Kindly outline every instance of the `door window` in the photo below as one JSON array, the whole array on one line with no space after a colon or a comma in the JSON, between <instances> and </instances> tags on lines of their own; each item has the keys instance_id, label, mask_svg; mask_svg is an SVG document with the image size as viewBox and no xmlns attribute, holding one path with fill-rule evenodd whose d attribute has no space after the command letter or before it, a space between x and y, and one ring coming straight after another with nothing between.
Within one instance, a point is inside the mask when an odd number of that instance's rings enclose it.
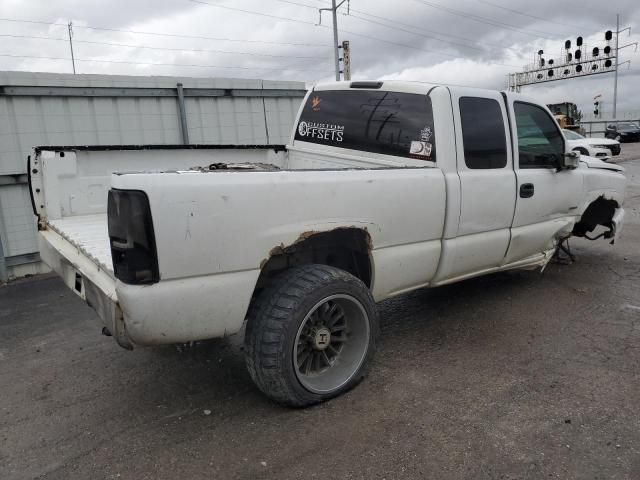
<instances>
[{"instance_id":1,"label":"door window","mask_svg":"<svg viewBox=\"0 0 640 480\"><path fill-rule=\"evenodd\" d=\"M519 149L519 165L520 169L529 168L555 168L560 165L565 149L563 137L554 119L542 108L532 104L521 102L514 103Z\"/></svg>"},{"instance_id":2,"label":"door window","mask_svg":"<svg viewBox=\"0 0 640 480\"><path fill-rule=\"evenodd\" d=\"M494 99L474 97L461 97L459 101L465 161L467 167L471 169L491 169L504 168L507 164L506 138L503 118L499 103Z\"/></svg>"}]
</instances>

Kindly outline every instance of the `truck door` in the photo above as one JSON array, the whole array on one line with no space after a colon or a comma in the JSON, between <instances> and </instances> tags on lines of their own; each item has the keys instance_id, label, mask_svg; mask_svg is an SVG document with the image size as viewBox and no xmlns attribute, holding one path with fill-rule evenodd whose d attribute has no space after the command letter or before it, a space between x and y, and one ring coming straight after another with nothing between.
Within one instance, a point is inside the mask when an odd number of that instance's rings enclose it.
<instances>
[{"instance_id":1,"label":"truck door","mask_svg":"<svg viewBox=\"0 0 640 480\"><path fill-rule=\"evenodd\" d=\"M546 252L554 246L557 236L570 233L574 222L582 191L583 178L579 169L559 170L558 166L566 150L565 140L556 122L547 109L535 103L508 94L511 123L512 140L515 153L515 169L517 181L517 196L515 213L511 230L511 241L505 262L509 263Z\"/></svg>"},{"instance_id":2,"label":"truck door","mask_svg":"<svg viewBox=\"0 0 640 480\"><path fill-rule=\"evenodd\" d=\"M512 155L508 142L508 117L504 101L499 92L490 92L473 89L451 88L451 96L454 116L457 168L460 184L460 213L456 237L443 240L443 255L435 282L445 282L502 265L509 245L511 224L513 219L516 193L516 183Z\"/></svg>"}]
</instances>

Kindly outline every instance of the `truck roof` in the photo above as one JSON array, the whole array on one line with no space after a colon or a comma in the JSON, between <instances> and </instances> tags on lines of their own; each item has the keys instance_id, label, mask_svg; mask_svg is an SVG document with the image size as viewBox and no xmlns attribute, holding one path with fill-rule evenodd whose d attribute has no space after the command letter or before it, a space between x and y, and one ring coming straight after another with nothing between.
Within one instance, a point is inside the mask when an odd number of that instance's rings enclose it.
<instances>
[{"instance_id":1,"label":"truck roof","mask_svg":"<svg viewBox=\"0 0 640 480\"><path fill-rule=\"evenodd\" d=\"M447 88L452 92L464 96L484 96L489 92L493 93L498 92L509 95L511 99L523 102L544 106L544 103L539 101L536 97L515 92L501 90L432 83L416 81L396 80L374 80L372 81L346 81L317 84L310 89L308 95L314 91L325 91L348 90L352 91L363 90L376 90L427 95L432 90L436 88Z\"/></svg>"},{"instance_id":2,"label":"truck roof","mask_svg":"<svg viewBox=\"0 0 640 480\"><path fill-rule=\"evenodd\" d=\"M477 91L479 93L490 91L495 92L496 90L462 86L423 82L417 81L393 80L373 80L371 81L346 81L316 84L312 89L313 91L344 90L358 89L390 91L408 93L426 94L433 89L437 87L444 87L453 90L462 89L469 92Z\"/></svg>"}]
</instances>

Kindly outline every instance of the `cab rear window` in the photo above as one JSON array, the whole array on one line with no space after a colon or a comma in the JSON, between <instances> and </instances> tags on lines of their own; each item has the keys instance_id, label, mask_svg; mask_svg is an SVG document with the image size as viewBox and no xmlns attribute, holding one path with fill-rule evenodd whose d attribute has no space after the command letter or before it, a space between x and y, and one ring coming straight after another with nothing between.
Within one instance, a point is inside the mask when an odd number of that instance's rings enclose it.
<instances>
[{"instance_id":1,"label":"cab rear window","mask_svg":"<svg viewBox=\"0 0 640 480\"><path fill-rule=\"evenodd\" d=\"M432 108L430 98L425 95L378 91L324 91L314 92L308 97L296 129L295 140L300 141L343 148L429 161L435 161L436 156Z\"/></svg>"}]
</instances>

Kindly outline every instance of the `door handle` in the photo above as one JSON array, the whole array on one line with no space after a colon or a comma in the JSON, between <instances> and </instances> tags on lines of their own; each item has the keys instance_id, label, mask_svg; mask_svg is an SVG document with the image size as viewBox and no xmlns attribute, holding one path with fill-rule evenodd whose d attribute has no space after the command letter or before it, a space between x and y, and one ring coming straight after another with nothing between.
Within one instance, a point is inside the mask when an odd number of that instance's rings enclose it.
<instances>
[{"instance_id":1,"label":"door handle","mask_svg":"<svg viewBox=\"0 0 640 480\"><path fill-rule=\"evenodd\" d=\"M531 183L526 183L521 185L519 190L519 194L521 198L529 198L533 196L534 194L534 185Z\"/></svg>"}]
</instances>

